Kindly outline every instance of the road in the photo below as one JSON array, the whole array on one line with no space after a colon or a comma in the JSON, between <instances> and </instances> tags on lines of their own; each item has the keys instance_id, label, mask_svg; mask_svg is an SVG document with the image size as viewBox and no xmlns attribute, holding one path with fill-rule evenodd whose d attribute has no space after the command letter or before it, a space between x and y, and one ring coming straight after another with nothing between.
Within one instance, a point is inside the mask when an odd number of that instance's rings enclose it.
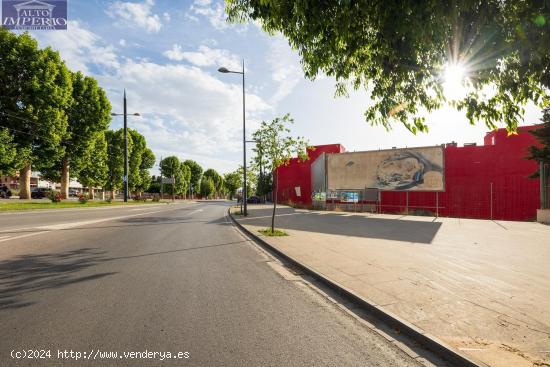
<instances>
[{"instance_id":1,"label":"road","mask_svg":"<svg viewBox=\"0 0 550 367\"><path fill-rule=\"evenodd\" d=\"M76 358L92 358L88 365L160 366L417 366L417 362L302 283L277 270L276 262L241 235L226 217L228 203L211 201L184 204L0 214L0 365L80 365ZM36 349L41 359L12 359Z\"/></svg>"}]
</instances>

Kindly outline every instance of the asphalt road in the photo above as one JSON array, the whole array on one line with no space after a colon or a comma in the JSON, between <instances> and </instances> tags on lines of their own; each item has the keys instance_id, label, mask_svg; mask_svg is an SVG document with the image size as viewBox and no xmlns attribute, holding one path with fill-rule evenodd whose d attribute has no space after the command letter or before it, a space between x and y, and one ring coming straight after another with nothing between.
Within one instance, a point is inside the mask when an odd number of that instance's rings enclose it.
<instances>
[{"instance_id":1,"label":"asphalt road","mask_svg":"<svg viewBox=\"0 0 550 367\"><path fill-rule=\"evenodd\" d=\"M352 318L303 283L285 275L273 260L237 232L226 216L228 202L204 202L171 205L0 214L0 366L39 365L212 366L416 366L417 362L380 336Z\"/></svg>"}]
</instances>

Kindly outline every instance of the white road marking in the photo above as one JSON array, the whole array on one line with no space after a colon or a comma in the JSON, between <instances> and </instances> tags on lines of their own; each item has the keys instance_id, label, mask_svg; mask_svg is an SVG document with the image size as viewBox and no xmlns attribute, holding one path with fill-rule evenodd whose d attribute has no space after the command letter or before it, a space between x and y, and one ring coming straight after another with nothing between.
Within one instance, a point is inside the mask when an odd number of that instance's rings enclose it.
<instances>
[{"instance_id":1,"label":"white road marking","mask_svg":"<svg viewBox=\"0 0 550 367\"><path fill-rule=\"evenodd\" d=\"M64 223L42 226L32 227L32 229L41 229L42 231L35 232L13 237L5 238L0 239L0 242L11 241L11 240L23 238L58 230L68 229L97 223L115 220L140 216L157 213L159 212L170 211L180 209L178 208L172 208L168 210L160 210L128 215L112 217L84 221ZM202 212L202 209L197 210Z\"/></svg>"},{"instance_id":2,"label":"white road marking","mask_svg":"<svg viewBox=\"0 0 550 367\"><path fill-rule=\"evenodd\" d=\"M38 232L35 232L13 237L9 237L4 239L0 239L0 242L10 241L11 240L23 238L38 235L44 233L51 232L49 231L42 231Z\"/></svg>"},{"instance_id":3,"label":"white road marking","mask_svg":"<svg viewBox=\"0 0 550 367\"><path fill-rule=\"evenodd\" d=\"M6 238L11 236L0 236L0 239Z\"/></svg>"},{"instance_id":4,"label":"white road marking","mask_svg":"<svg viewBox=\"0 0 550 367\"><path fill-rule=\"evenodd\" d=\"M189 214L190 215L198 212L202 212L204 210L202 209L198 209L193 211L187 214Z\"/></svg>"}]
</instances>

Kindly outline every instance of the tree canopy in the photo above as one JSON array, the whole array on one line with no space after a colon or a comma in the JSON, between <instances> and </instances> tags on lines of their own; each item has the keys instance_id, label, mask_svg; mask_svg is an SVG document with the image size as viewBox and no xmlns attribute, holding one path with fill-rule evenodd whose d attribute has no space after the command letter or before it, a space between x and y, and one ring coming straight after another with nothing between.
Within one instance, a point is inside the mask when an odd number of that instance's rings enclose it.
<instances>
[{"instance_id":1,"label":"tree canopy","mask_svg":"<svg viewBox=\"0 0 550 367\"><path fill-rule=\"evenodd\" d=\"M2 28L0 32L0 126L10 130L16 146L18 162L18 167L25 170L21 176L22 182L20 196L24 198L30 197L30 175L31 165L36 165L36 169L47 169L55 165L65 153L65 147L61 144L66 135L67 125L67 110L72 100L72 84L70 72L60 58L58 53L49 48L39 50L35 40L26 33L16 35Z\"/></svg>"},{"instance_id":2,"label":"tree canopy","mask_svg":"<svg viewBox=\"0 0 550 367\"><path fill-rule=\"evenodd\" d=\"M542 126L529 132L535 136L540 144L540 146L533 146L529 147L529 156L528 158L536 161L540 163L545 163L550 164L550 108L545 108L543 111L542 122ZM534 175L536 177L540 176L538 170Z\"/></svg>"},{"instance_id":3,"label":"tree canopy","mask_svg":"<svg viewBox=\"0 0 550 367\"><path fill-rule=\"evenodd\" d=\"M223 178L216 170L212 169L207 169L203 174L203 179L210 179L214 185L214 191L218 196L222 193L223 189Z\"/></svg>"},{"instance_id":4,"label":"tree canopy","mask_svg":"<svg viewBox=\"0 0 550 367\"><path fill-rule=\"evenodd\" d=\"M16 146L10 133L8 129L0 128L0 176L3 175L12 174L15 169L16 165L16 161L17 153Z\"/></svg>"},{"instance_id":5,"label":"tree canopy","mask_svg":"<svg viewBox=\"0 0 550 367\"><path fill-rule=\"evenodd\" d=\"M224 185L231 199L235 196L237 191L243 184L243 177L242 173L238 170L236 171L224 174L223 179Z\"/></svg>"},{"instance_id":6,"label":"tree canopy","mask_svg":"<svg viewBox=\"0 0 550 367\"><path fill-rule=\"evenodd\" d=\"M193 190L194 192L199 191L199 184L202 176L203 170L201 166L195 161L191 160L186 160L182 163L189 167L191 174L190 182L190 186Z\"/></svg>"},{"instance_id":7,"label":"tree canopy","mask_svg":"<svg viewBox=\"0 0 550 367\"><path fill-rule=\"evenodd\" d=\"M548 104L547 90L550 86L550 2L542 0L526 1L503 0L421 1L410 0L389 2L384 0L334 1L255 0L226 0L226 10L231 21L257 20L268 33L281 32L289 41L290 45L299 52L306 77L312 79L323 74L336 78L336 94L345 94L348 88L366 88L373 100L366 110L365 117L368 122L389 128L392 120L402 122L411 132L426 131L425 114L438 109L446 102L464 112L470 123L482 121L491 129L503 121L511 132L522 119L523 107L529 100L541 105ZM462 68L465 74L466 94L451 100L444 92L445 68Z\"/></svg>"}]
</instances>

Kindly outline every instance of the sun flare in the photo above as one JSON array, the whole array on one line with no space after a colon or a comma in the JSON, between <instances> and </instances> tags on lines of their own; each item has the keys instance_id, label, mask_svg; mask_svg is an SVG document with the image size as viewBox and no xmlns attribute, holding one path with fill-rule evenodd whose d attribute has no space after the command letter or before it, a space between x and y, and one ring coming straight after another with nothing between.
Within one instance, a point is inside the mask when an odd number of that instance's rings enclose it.
<instances>
[{"instance_id":1,"label":"sun flare","mask_svg":"<svg viewBox=\"0 0 550 367\"><path fill-rule=\"evenodd\" d=\"M466 90L465 83L467 75L465 66L459 63L449 63L445 66L444 73L444 83L443 85L445 96L448 100L457 100L462 98L466 95Z\"/></svg>"}]
</instances>

